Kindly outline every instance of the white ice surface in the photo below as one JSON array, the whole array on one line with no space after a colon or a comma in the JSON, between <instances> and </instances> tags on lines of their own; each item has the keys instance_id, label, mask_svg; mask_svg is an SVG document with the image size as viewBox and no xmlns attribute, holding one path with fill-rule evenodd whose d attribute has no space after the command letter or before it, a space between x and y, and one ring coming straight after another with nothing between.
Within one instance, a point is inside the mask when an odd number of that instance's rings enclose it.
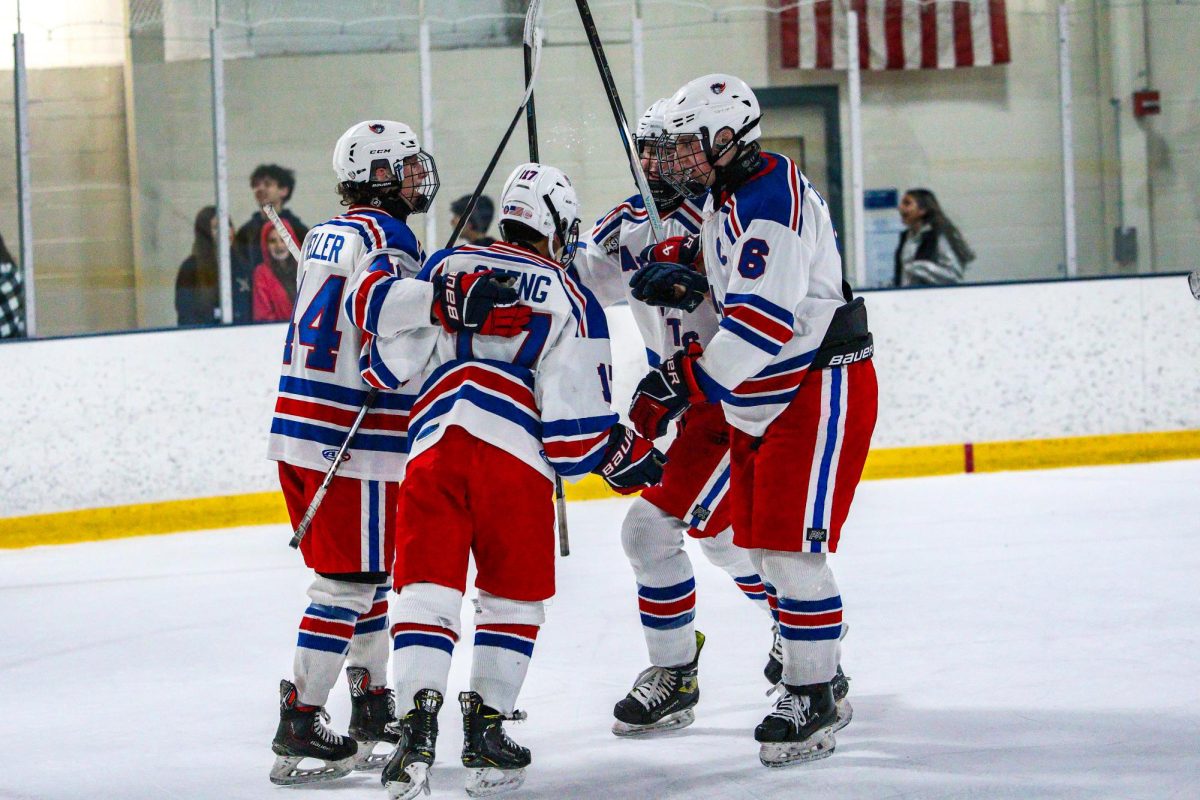
<instances>
[{"instance_id":1,"label":"white ice surface","mask_svg":"<svg viewBox=\"0 0 1200 800\"><path fill-rule=\"evenodd\" d=\"M550 608L520 704L530 717L511 732L535 754L521 798L1094 798L1200 798L1200 461L864 483L835 564L851 628L843 656L856 714L829 760L772 772L759 765L750 731L768 708L761 669L769 642L767 624L723 575L689 545L699 580L697 621L709 638L701 662L702 698L693 727L658 740L618 740L609 733L611 708L646 662L628 565L620 552L619 525L627 500L580 503L570 506L573 554L559 565L559 594ZM308 577L279 526L0 552L0 798L384 798L375 776L359 775L316 789L279 789L267 783L280 677L287 676ZM463 797L456 703L444 708L433 797ZM451 677L452 694L465 687L469 648L460 646ZM335 728L346 729L348 694L339 686L330 702Z\"/></svg>"}]
</instances>

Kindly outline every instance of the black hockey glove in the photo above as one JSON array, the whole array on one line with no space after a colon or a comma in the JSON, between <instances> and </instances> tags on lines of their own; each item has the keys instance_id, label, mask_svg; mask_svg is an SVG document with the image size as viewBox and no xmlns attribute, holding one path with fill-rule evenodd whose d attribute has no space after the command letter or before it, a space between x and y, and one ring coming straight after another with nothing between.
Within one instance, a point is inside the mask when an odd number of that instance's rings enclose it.
<instances>
[{"instance_id":1,"label":"black hockey glove","mask_svg":"<svg viewBox=\"0 0 1200 800\"><path fill-rule=\"evenodd\" d=\"M653 262L643 265L629 280L633 298L649 305L676 308L689 312L694 311L704 300L710 286L705 276L686 265L664 262Z\"/></svg>"},{"instance_id":2,"label":"black hockey glove","mask_svg":"<svg viewBox=\"0 0 1200 800\"><path fill-rule=\"evenodd\" d=\"M516 304L520 296L513 285L513 278L497 276L491 269L472 273L439 274L433 277L434 292L433 315L448 332L470 331L478 334L511 337L523 332L531 317L531 308Z\"/></svg>"},{"instance_id":3,"label":"black hockey glove","mask_svg":"<svg viewBox=\"0 0 1200 800\"><path fill-rule=\"evenodd\" d=\"M693 366L694 362L703 352L699 344L693 342L686 351L679 351L645 376L639 383L635 391L629 414L638 433L652 440L665 435L669 422L684 413L690 405L707 401L698 383Z\"/></svg>"},{"instance_id":4,"label":"black hockey glove","mask_svg":"<svg viewBox=\"0 0 1200 800\"><path fill-rule=\"evenodd\" d=\"M661 481L664 466L667 462L666 456L654 447L652 443L620 423L615 423L611 429L607 449L600 464L592 471L601 476L613 490L621 494L630 494L655 485Z\"/></svg>"}]
</instances>

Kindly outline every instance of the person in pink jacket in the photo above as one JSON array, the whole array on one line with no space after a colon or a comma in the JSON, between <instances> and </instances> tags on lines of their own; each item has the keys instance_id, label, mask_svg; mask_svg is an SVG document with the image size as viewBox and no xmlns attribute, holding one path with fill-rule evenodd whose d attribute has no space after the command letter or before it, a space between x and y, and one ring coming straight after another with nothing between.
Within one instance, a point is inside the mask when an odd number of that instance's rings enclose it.
<instances>
[{"instance_id":1,"label":"person in pink jacket","mask_svg":"<svg viewBox=\"0 0 1200 800\"><path fill-rule=\"evenodd\" d=\"M253 275L253 295L252 318L254 322L277 321L287 321L291 319L297 290L297 265L279 234L272 225L263 228L264 259L255 269Z\"/></svg>"}]
</instances>

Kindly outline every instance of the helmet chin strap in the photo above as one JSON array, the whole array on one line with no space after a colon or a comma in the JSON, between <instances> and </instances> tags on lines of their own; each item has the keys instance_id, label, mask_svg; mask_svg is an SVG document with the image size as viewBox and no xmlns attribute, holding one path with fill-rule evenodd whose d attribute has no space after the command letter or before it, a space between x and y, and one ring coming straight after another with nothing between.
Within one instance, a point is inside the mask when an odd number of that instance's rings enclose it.
<instances>
[{"instance_id":1,"label":"helmet chin strap","mask_svg":"<svg viewBox=\"0 0 1200 800\"><path fill-rule=\"evenodd\" d=\"M402 196L398 191L394 194L384 195L377 195L368 202L374 207L379 208L394 217L402 221L406 221L409 216L415 211Z\"/></svg>"},{"instance_id":2,"label":"helmet chin strap","mask_svg":"<svg viewBox=\"0 0 1200 800\"><path fill-rule=\"evenodd\" d=\"M717 152L713 152L710 146L707 130L703 131L705 150L716 177L712 189L715 195L725 191L732 191L741 185L758 169L760 162L761 148L757 141L748 143L739 142L741 138L761 122L761 115L748 122L733 134L729 142L721 146ZM732 148L737 148L733 160L724 166L717 166L717 162Z\"/></svg>"}]
</instances>

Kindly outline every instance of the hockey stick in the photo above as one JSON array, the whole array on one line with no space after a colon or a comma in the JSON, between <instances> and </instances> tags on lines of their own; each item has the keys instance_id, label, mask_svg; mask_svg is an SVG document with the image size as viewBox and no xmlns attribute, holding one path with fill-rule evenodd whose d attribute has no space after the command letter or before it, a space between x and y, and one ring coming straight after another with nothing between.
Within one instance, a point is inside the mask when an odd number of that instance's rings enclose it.
<instances>
[{"instance_id":1,"label":"hockey stick","mask_svg":"<svg viewBox=\"0 0 1200 800\"><path fill-rule=\"evenodd\" d=\"M527 105L531 101L533 85L540 61L541 37L536 25L541 0L531 0L526 17L523 39L528 49L528 57L531 67L526 77L525 93L513 119L479 183L472 195L445 247L449 248L453 246L470 216ZM312 521L341 465L343 458L366 415L373 405L379 392L379 388L371 387L344 440L318 489L315 493L289 543L292 548L297 548L308 531ZM278 215L267 214L275 224ZM278 225L283 228L281 220Z\"/></svg>"},{"instance_id":2,"label":"hockey stick","mask_svg":"<svg viewBox=\"0 0 1200 800\"><path fill-rule=\"evenodd\" d=\"M527 70L525 91L521 102L500 143L484 172L447 243L446 248L452 247L457 240L493 172L526 108L532 101L532 93L540 62L541 40L541 32L536 26L541 0L531 0L526 16L523 42L528 54L525 59L530 65Z\"/></svg>"},{"instance_id":3,"label":"hockey stick","mask_svg":"<svg viewBox=\"0 0 1200 800\"><path fill-rule=\"evenodd\" d=\"M640 163L640 158L629 128L595 22L592 16L587 0L576 0L582 23L595 59L609 104L613 114L637 189L643 200L655 241L661 241L664 237L663 224L650 190L648 182Z\"/></svg>"},{"instance_id":4,"label":"hockey stick","mask_svg":"<svg viewBox=\"0 0 1200 800\"><path fill-rule=\"evenodd\" d=\"M303 263L301 252L291 233L278 214L272 204L269 203L262 206L261 210L268 218L285 244L299 266Z\"/></svg>"},{"instance_id":5,"label":"hockey stick","mask_svg":"<svg viewBox=\"0 0 1200 800\"><path fill-rule=\"evenodd\" d=\"M531 0L527 12L523 41L524 75L526 83L530 88L530 93L525 107L530 161L540 164L536 125L536 113L532 89L535 66L534 59L534 51L540 31L537 27L537 18L540 12L540 0ZM565 557L570 554L568 525L563 482L561 476L556 474L554 479L556 520L560 556Z\"/></svg>"}]
</instances>

